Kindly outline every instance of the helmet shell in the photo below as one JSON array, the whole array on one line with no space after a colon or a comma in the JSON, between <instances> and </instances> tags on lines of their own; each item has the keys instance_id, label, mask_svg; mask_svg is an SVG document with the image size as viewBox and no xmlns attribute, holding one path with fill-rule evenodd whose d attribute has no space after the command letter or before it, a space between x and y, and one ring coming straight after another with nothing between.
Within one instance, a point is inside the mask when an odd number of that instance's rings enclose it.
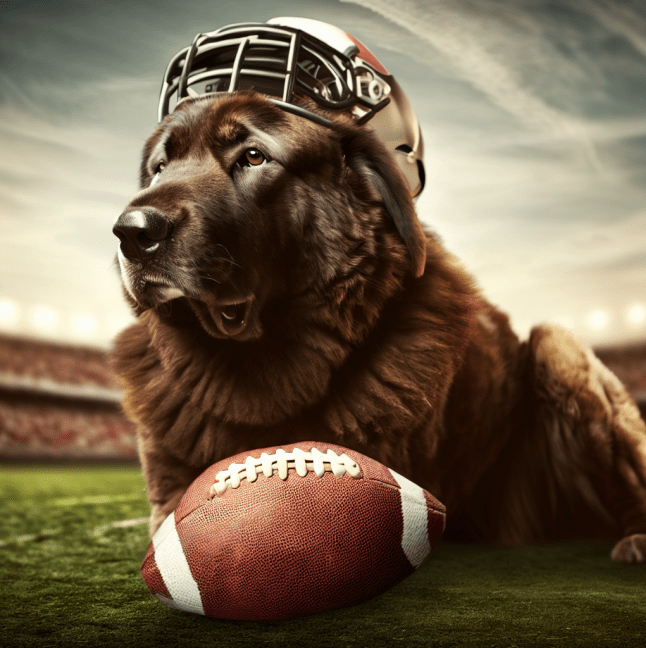
<instances>
[{"instance_id":1,"label":"helmet shell","mask_svg":"<svg viewBox=\"0 0 646 648\"><path fill-rule=\"evenodd\" d=\"M267 23L295 28L310 34L346 55L351 55L354 48L358 48L354 57L369 65L380 76L385 80L390 88L388 95L390 102L384 107L369 118L368 123L394 157L409 185L413 197L419 196L424 186L425 178L423 161L424 157L423 139L420 126L414 111L406 95L396 81L368 48L356 38L339 28L324 22L306 18L294 17L280 17L269 20Z\"/></svg>"},{"instance_id":2,"label":"helmet shell","mask_svg":"<svg viewBox=\"0 0 646 648\"><path fill-rule=\"evenodd\" d=\"M214 31L197 35L191 46L180 51L168 65L161 90L158 115L160 122L170 111L173 98L176 105L186 99L207 94L251 89L266 95L279 107L323 125L331 125L328 120L305 109L298 97L308 97L327 110L348 112L358 123L367 123L391 153L407 181L413 198L420 194L424 186L423 144L420 126L408 99L393 77L370 51L358 40L338 27L312 19L280 16L265 23L243 23L226 26Z\"/></svg>"}]
</instances>

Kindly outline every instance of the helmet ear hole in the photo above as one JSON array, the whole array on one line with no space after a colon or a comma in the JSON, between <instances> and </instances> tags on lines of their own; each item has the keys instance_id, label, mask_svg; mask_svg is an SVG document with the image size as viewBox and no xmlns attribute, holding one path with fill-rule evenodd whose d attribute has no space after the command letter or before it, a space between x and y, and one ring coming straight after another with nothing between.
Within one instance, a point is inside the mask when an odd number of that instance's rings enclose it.
<instances>
[{"instance_id":1,"label":"helmet ear hole","mask_svg":"<svg viewBox=\"0 0 646 648\"><path fill-rule=\"evenodd\" d=\"M420 188L418 192L415 197L416 197L422 192L424 188L426 183L425 170L424 165L422 161L418 159L417 162L418 169L418 173L420 180Z\"/></svg>"},{"instance_id":2,"label":"helmet ear hole","mask_svg":"<svg viewBox=\"0 0 646 648\"><path fill-rule=\"evenodd\" d=\"M424 188L425 184L425 172L423 162L417 158L411 147L406 144L403 144L395 148L394 158L400 170L406 179L410 188L411 197L417 198Z\"/></svg>"}]
</instances>

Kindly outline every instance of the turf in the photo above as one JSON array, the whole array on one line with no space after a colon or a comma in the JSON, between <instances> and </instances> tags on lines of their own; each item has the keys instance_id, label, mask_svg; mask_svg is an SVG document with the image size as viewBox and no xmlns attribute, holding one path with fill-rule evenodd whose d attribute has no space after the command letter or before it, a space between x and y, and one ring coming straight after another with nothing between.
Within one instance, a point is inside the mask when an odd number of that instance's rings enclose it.
<instances>
[{"instance_id":1,"label":"turf","mask_svg":"<svg viewBox=\"0 0 646 648\"><path fill-rule=\"evenodd\" d=\"M276 624L216 621L166 608L151 597L139 574L139 566L148 544L146 525L112 526L115 522L145 518L148 512L141 474L136 468L66 468L12 467L5 465L0 470L0 646L185 646L350 646L358 648L384 646L636 646L646 646L646 567L611 564L608 556L611 546L604 542L582 542L515 548L441 544L432 557L410 578L382 596L360 607Z\"/></svg>"}]
</instances>

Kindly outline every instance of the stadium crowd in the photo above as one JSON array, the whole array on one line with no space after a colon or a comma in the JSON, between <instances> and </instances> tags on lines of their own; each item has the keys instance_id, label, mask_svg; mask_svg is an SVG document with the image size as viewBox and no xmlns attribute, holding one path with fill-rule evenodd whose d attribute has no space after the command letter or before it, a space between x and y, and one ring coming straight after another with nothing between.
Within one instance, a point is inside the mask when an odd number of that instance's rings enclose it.
<instances>
[{"instance_id":1,"label":"stadium crowd","mask_svg":"<svg viewBox=\"0 0 646 648\"><path fill-rule=\"evenodd\" d=\"M0 398L0 458L63 458L124 459L137 457L133 425L116 409L112 411L70 407L54 404L42 404L37 401L10 403Z\"/></svg>"},{"instance_id":2,"label":"stadium crowd","mask_svg":"<svg viewBox=\"0 0 646 648\"><path fill-rule=\"evenodd\" d=\"M626 345L599 349L595 350L598 356L617 376L636 400L641 401L646 400L646 344L631 344Z\"/></svg>"},{"instance_id":3,"label":"stadium crowd","mask_svg":"<svg viewBox=\"0 0 646 648\"><path fill-rule=\"evenodd\" d=\"M136 455L134 427L124 416L114 395L115 384L108 367L106 353L99 349L67 346L27 339L0 336L0 446L0 460L61 458L70 459L134 459ZM83 388L90 386L96 388L91 396L83 393ZM51 389L51 384L67 388L59 391Z\"/></svg>"},{"instance_id":4,"label":"stadium crowd","mask_svg":"<svg viewBox=\"0 0 646 648\"><path fill-rule=\"evenodd\" d=\"M46 378L61 384L87 384L105 387L114 387L114 381L108 368L106 352L99 349L61 345L27 339L0 336L0 373L36 379Z\"/></svg>"}]
</instances>

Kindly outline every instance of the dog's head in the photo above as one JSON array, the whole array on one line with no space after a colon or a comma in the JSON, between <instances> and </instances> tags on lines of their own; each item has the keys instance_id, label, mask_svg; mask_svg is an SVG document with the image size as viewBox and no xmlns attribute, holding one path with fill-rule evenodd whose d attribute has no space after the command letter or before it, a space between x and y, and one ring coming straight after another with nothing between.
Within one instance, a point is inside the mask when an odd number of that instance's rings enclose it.
<instances>
[{"instance_id":1,"label":"dog's head","mask_svg":"<svg viewBox=\"0 0 646 648\"><path fill-rule=\"evenodd\" d=\"M425 240L404 179L393 160L367 126L358 126L343 118L326 127L288 113L256 93L239 93L188 100L158 126L145 145L141 173L141 188L114 224L114 233L120 240L118 258L127 298L138 314L152 307L162 314L175 302L177 311L194 314L210 336L245 341L261 337L264 311L286 309L290 300L315 293L320 300L338 293L341 285L354 291L359 281L374 282L377 266L392 265L386 273L402 275L408 267L416 277L422 275L425 259Z\"/></svg>"}]
</instances>

